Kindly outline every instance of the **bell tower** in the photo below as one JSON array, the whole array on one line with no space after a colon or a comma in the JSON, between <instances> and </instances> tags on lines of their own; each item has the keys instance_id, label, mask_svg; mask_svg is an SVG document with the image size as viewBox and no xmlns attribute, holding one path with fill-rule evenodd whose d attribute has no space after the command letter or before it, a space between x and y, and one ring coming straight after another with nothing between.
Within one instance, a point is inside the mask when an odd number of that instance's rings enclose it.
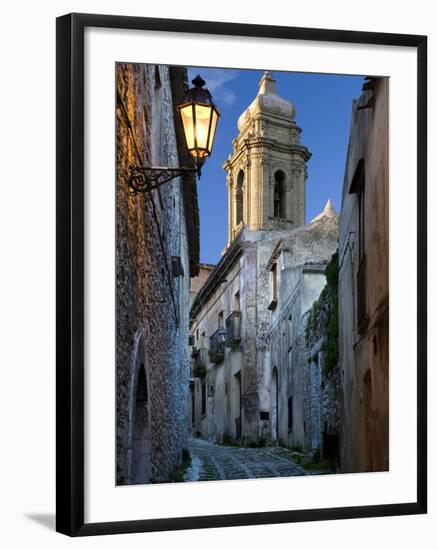
<instances>
[{"instance_id":1,"label":"bell tower","mask_svg":"<svg viewBox=\"0 0 438 550\"><path fill-rule=\"evenodd\" d=\"M305 184L307 177L307 169L306 164L311 155L307 148L300 143L301 130L294 121L296 112L294 105L277 94L276 83L269 72L265 72L259 84L259 90L255 99L239 118L238 123L239 134L233 141L233 151L223 166L227 173L228 207L228 246L245 226L252 230L290 230L305 224Z\"/></svg>"}]
</instances>

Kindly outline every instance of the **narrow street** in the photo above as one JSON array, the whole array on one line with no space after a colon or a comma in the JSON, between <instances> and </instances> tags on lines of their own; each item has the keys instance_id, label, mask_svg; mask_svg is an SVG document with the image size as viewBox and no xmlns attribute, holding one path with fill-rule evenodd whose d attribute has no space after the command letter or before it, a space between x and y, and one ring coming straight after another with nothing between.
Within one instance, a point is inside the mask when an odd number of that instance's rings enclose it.
<instances>
[{"instance_id":1,"label":"narrow street","mask_svg":"<svg viewBox=\"0 0 438 550\"><path fill-rule=\"evenodd\" d=\"M246 448L220 445L198 438L190 438L188 447L192 460L191 466L187 470L184 477L184 481L205 481L262 478L295 476L328 473L324 470L308 471L298 464L297 453L281 447Z\"/></svg>"}]
</instances>

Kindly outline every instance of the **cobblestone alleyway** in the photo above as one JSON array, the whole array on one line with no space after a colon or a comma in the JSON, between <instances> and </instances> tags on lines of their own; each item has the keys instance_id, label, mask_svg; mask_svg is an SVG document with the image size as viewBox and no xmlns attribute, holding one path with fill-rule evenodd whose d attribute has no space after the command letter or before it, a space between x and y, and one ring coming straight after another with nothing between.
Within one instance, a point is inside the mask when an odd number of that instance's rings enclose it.
<instances>
[{"instance_id":1,"label":"cobblestone alleyway","mask_svg":"<svg viewBox=\"0 0 438 550\"><path fill-rule=\"evenodd\" d=\"M287 449L279 447L249 448L219 445L199 438L192 438L189 442L189 449L192 459L191 467L186 471L184 481L197 481L224 480L294 476L324 473L324 471L309 472L293 460L298 455Z\"/></svg>"}]
</instances>

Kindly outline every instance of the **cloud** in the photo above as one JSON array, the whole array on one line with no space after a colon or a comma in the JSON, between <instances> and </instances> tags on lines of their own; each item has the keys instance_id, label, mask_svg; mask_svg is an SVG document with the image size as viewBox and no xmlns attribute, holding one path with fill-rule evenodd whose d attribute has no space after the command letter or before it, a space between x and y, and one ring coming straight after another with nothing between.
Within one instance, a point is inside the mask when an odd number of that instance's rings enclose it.
<instances>
[{"instance_id":1,"label":"cloud","mask_svg":"<svg viewBox=\"0 0 438 550\"><path fill-rule=\"evenodd\" d=\"M206 81L206 86L214 97L214 101L220 106L220 104L228 106L234 105L237 99L236 93L226 85L239 76L240 71L231 69L214 69L192 68L188 69L189 82L199 74L201 74L202 78Z\"/></svg>"},{"instance_id":2,"label":"cloud","mask_svg":"<svg viewBox=\"0 0 438 550\"><path fill-rule=\"evenodd\" d=\"M218 96L220 97L220 101L224 104L228 106L231 106L235 104L237 99L237 95L234 92L226 88L221 90Z\"/></svg>"}]
</instances>

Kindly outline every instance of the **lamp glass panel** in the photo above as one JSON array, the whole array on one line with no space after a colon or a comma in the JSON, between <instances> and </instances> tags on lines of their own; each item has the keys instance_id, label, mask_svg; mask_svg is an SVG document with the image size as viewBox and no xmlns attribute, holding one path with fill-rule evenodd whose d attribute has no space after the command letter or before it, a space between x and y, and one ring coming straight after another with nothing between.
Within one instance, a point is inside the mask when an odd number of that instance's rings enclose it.
<instances>
[{"instance_id":1,"label":"lamp glass panel","mask_svg":"<svg viewBox=\"0 0 438 550\"><path fill-rule=\"evenodd\" d=\"M212 117L210 133L208 147L209 154L210 152L211 154L217 124L218 119L218 115L216 111L213 108L212 113Z\"/></svg>"},{"instance_id":2,"label":"lamp glass panel","mask_svg":"<svg viewBox=\"0 0 438 550\"><path fill-rule=\"evenodd\" d=\"M208 150L208 133L210 121L210 115L212 108L209 106L199 105L195 105L196 128L195 129L196 135L197 149L201 149Z\"/></svg>"},{"instance_id":3,"label":"lamp glass panel","mask_svg":"<svg viewBox=\"0 0 438 550\"><path fill-rule=\"evenodd\" d=\"M183 125L188 149L193 149L195 146L195 142L194 137L195 135L194 130L194 126L192 105L190 104L180 109L181 118Z\"/></svg>"}]
</instances>

